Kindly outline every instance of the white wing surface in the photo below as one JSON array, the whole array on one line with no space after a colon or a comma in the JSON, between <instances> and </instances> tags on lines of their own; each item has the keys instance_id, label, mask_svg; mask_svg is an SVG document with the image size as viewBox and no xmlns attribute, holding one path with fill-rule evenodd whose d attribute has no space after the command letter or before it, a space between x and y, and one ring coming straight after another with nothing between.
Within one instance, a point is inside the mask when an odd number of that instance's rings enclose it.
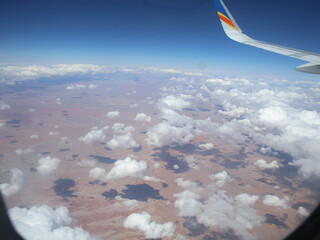
<instances>
[{"instance_id":1,"label":"white wing surface","mask_svg":"<svg viewBox=\"0 0 320 240\"><path fill-rule=\"evenodd\" d=\"M227 36L233 40L245 44L280 54L299 59L309 62L295 68L298 71L316 74L320 74L320 54L315 53L281 46L260 41L251 38L244 34L230 13L225 5L222 0L214 0L215 5L223 28Z\"/></svg>"}]
</instances>

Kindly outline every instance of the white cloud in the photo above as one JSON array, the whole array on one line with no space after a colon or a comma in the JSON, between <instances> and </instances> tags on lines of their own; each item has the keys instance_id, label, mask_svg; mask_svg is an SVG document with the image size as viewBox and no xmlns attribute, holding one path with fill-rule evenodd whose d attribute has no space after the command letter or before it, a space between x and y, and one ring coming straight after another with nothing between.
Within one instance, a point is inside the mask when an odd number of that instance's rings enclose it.
<instances>
[{"instance_id":1,"label":"white cloud","mask_svg":"<svg viewBox=\"0 0 320 240\"><path fill-rule=\"evenodd\" d=\"M263 219L257 213L250 205L252 205L256 199L256 196L244 195L240 196L238 195L235 200L231 195L226 194L225 191L219 191L211 194L208 200L203 200L201 196L191 191L186 191L174 195L177 199L174 206L178 208L180 216L189 217L193 216L197 218L197 222L209 227L218 227L226 231L230 229L234 230L235 233L244 239L255 239L255 236L248 231L256 227L260 226Z\"/></svg>"},{"instance_id":2,"label":"white cloud","mask_svg":"<svg viewBox=\"0 0 320 240\"><path fill-rule=\"evenodd\" d=\"M118 111L112 111L108 112L105 116L109 118L116 118L120 116L120 112Z\"/></svg>"},{"instance_id":3,"label":"white cloud","mask_svg":"<svg viewBox=\"0 0 320 240\"><path fill-rule=\"evenodd\" d=\"M90 84L88 87L92 89L96 88L97 86L93 84Z\"/></svg>"},{"instance_id":4,"label":"white cloud","mask_svg":"<svg viewBox=\"0 0 320 240\"><path fill-rule=\"evenodd\" d=\"M141 212L143 213L133 213L127 217L123 224L124 227L127 228L134 230L138 230L144 234L146 238L157 238L172 237L175 231L175 226L172 222L168 222L163 224L159 224L154 221L150 223L151 219L151 215L150 214L146 212Z\"/></svg>"},{"instance_id":5,"label":"white cloud","mask_svg":"<svg viewBox=\"0 0 320 240\"><path fill-rule=\"evenodd\" d=\"M90 170L89 175L89 177L94 179L97 180L105 181L106 179L106 173L105 169L98 167L95 168Z\"/></svg>"},{"instance_id":6,"label":"white cloud","mask_svg":"<svg viewBox=\"0 0 320 240\"><path fill-rule=\"evenodd\" d=\"M181 145L187 143L194 137L196 133L192 126L178 127L173 126L168 124L169 123L159 123L151 128L147 133L147 138L146 140L149 145L163 146L166 145L173 143L177 143Z\"/></svg>"},{"instance_id":7,"label":"white cloud","mask_svg":"<svg viewBox=\"0 0 320 240\"><path fill-rule=\"evenodd\" d=\"M96 166L95 165L95 161L91 160L81 160L75 164L78 166L83 167L89 166L90 167Z\"/></svg>"},{"instance_id":8,"label":"white cloud","mask_svg":"<svg viewBox=\"0 0 320 240\"><path fill-rule=\"evenodd\" d=\"M197 163L197 159L193 156L189 155L184 157L184 161L187 163L189 168L195 169L199 169L199 167Z\"/></svg>"},{"instance_id":9,"label":"white cloud","mask_svg":"<svg viewBox=\"0 0 320 240\"><path fill-rule=\"evenodd\" d=\"M18 192L20 189L24 181L24 179L23 174L21 170L17 168L13 168L11 169L10 169L12 176L11 175L10 183L6 183L0 184L0 189L3 195L4 194L6 196L10 196Z\"/></svg>"},{"instance_id":10,"label":"white cloud","mask_svg":"<svg viewBox=\"0 0 320 240\"><path fill-rule=\"evenodd\" d=\"M144 174L147 169L147 163L144 161L139 161L139 162L129 157L125 158L127 159L122 160L118 160L114 163L114 167L110 170L110 172L106 174L106 178L110 180L114 180L127 177L143 177Z\"/></svg>"},{"instance_id":11,"label":"white cloud","mask_svg":"<svg viewBox=\"0 0 320 240\"><path fill-rule=\"evenodd\" d=\"M101 142L105 141L106 138L103 130L101 130L93 129L84 136L79 138L79 140L84 142L88 144L96 142Z\"/></svg>"},{"instance_id":12,"label":"white cloud","mask_svg":"<svg viewBox=\"0 0 320 240\"><path fill-rule=\"evenodd\" d=\"M111 140L107 142L107 146L113 150L116 149L133 148L139 147L139 143L138 145L133 138L132 134L129 132L123 135L114 135L112 139Z\"/></svg>"},{"instance_id":13,"label":"white cloud","mask_svg":"<svg viewBox=\"0 0 320 240\"><path fill-rule=\"evenodd\" d=\"M39 207L35 206L29 209L25 208L15 207L8 210L9 216L14 226L23 238L27 239L40 240L44 239L57 240L94 240L89 233L85 231L80 227L71 228L72 221L72 217L68 209L64 206L54 209L46 205L43 205Z\"/></svg>"},{"instance_id":14,"label":"white cloud","mask_svg":"<svg viewBox=\"0 0 320 240\"><path fill-rule=\"evenodd\" d=\"M34 139L39 138L39 135L34 134L30 136L30 139Z\"/></svg>"},{"instance_id":15,"label":"white cloud","mask_svg":"<svg viewBox=\"0 0 320 240\"><path fill-rule=\"evenodd\" d=\"M248 205L253 205L259 198L259 196L254 195L250 195L246 193L242 193L242 194L237 195L235 198L236 201L241 204Z\"/></svg>"},{"instance_id":16,"label":"white cloud","mask_svg":"<svg viewBox=\"0 0 320 240\"><path fill-rule=\"evenodd\" d=\"M265 195L263 201L264 204L270 206L280 207L284 209L288 209L287 202L289 199L286 195L285 197L281 199L278 197L277 196L268 194L269 195Z\"/></svg>"},{"instance_id":17,"label":"white cloud","mask_svg":"<svg viewBox=\"0 0 320 240\"><path fill-rule=\"evenodd\" d=\"M6 104L1 101L0 102L0 110L3 110L10 109L10 106Z\"/></svg>"},{"instance_id":18,"label":"white cloud","mask_svg":"<svg viewBox=\"0 0 320 240\"><path fill-rule=\"evenodd\" d=\"M130 209L134 209L139 207L140 205L138 201L133 199L131 200L132 199L127 199L120 197L122 196L117 196L116 195L115 200L120 201L115 204L117 206L123 207L124 206L129 208Z\"/></svg>"},{"instance_id":19,"label":"white cloud","mask_svg":"<svg viewBox=\"0 0 320 240\"><path fill-rule=\"evenodd\" d=\"M167 96L163 98L159 101L160 108L168 108L176 110L180 110L182 109L190 106L190 102L184 100L180 98L172 96Z\"/></svg>"},{"instance_id":20,"label":"white cloud","mask_svg":"<svg viewBox=\"0 0 320 240\"><path fill-rule=\"evenodd\" d=\"M199 147L204 149L209 150L213 148L214 146L214 144L210 143L205 143L203 144L199 144Z\"/></svg>"},{"instance_id":21,"label":"white cloud","mask_svg":"<svg viewBox=\"0 0 320 240\"><path fill-rule=\"evenodd\" d=\"M158 178L151 176L144 176L143 180L144 179L146 181L160 182L164 182L164 181Z\"/></svg>"},{"instance_id":22,"label":"white cloud","mask_svg":"<svg viewBox=\"0 0 320 240\"><path fill-rule=\"evenodd\" d=\"M56 136L60 134L59 132L50 131L48 134L50 136Z\"/></svg>"},{"instance_id":23,"label":"white cloud","mask_svg":"<svg viewBox=\"0 0 320 240\"><path fill-rule=\"evenodd\" d=\"M305 217L309 216L310 214L308 210L301 206L299 207L298 208L297 212L300 216Z\"/></svg>"},{"instance_id":24,"label":"white cloud","mask_svg":"<svg viewBox=\"0 0 320 240\"><path fill-rule=\"evenodd\" d=\"M66 90L70 90L81 89L86 88L86 85L82 84L70 84L72 85L68 85L66 88Z\"/></svg>"},{"instance_id":25,"label":"white cloud","mask_svg":"<svg viewBox=\"0 0 320 240\"><path fill-rule=\"evenodd\" d=\"M49 156L48 156L44 158L40 158L38 161L39 164L37 168L38 172L43 175L48 175L54 173L55 171L58 167L60 163L60 160L56 158L53 158Z\"/></svg>"},{"instance_id":26,"label":"white cloud","mask_svg":"<svg viewBox=\"0 0 320 240\"><path fill-rule=\"evenodd\" d=\"M211 179L215 181L215 183L218 187L222 187L223 186L227 183L229 183L233 181L234 179L225 171L221 171L223 172L220 172L216 174L212 174L208 177Z\"/></svg>"},{"instance_id":27,"label":"white cloud","mask_svg":"<svg viewBox=\"0 0 320 240\"><path fill-rule=\"evenodd\" d=\"M259 168L264 169L274 169L279 168L279 165L277 161L275 160L274 159L271 163L267 163L264 159L260 159L258 160L253 164Z\"/></svg>"},{"instance_id":28,"label":"white cloud","mask_svg":"<svg viewBox=\"0 0 320 240\"><path fill-rule=\"evenodd\" d=\"M30 153L31 153L34 151L30 148L26 149L17 149L16 148L15 153L20 156Z\"/></svg>"},{"instance_id":29,"label":"white cloud","mask_svg":"<svg viewBox=\"0 0 320 240\"><path fill-rule=\"evenodd\" d=\"M116 123L112 126L112 130L113 129L115 133L124 134L128 133L128 132L132 133L136 130L135 129L133 126L129 126L125 127L126 126L122 123Z\"/></svg>"},{"instance_id":30,"label":"white cloud","mask_svg":"<svg viewBox=\"0 0 320 240\"><path fill-rule=\"evenodd\" d=\"M135 118L135 121L146 122L148 123L151 122L151 117L146 115L145 113L138 113Z\"/></svg>"}]
</instances>

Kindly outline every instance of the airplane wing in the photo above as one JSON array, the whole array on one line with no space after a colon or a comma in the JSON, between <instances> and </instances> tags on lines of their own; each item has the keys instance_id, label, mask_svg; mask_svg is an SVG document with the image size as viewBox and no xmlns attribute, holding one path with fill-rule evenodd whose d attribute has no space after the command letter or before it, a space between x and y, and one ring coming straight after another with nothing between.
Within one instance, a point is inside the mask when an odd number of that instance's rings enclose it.
<instances>
[{"instance_id":1,"label":"airplane wing","mask_svg":"<svg viewBox=\"0 0 320 240\"><path fill-rule=\"evenodd\" d=\"M214 0L214 3L223 28L227 36L233 40L241 43L273 52L295 58L303 60L309 62L295 68L298 71L316 74L320 74L320 54L305 51L281 46L260 41L251 38L244 34L229 11L225 5L222 0Z\"/></svg>"}]
</instances>

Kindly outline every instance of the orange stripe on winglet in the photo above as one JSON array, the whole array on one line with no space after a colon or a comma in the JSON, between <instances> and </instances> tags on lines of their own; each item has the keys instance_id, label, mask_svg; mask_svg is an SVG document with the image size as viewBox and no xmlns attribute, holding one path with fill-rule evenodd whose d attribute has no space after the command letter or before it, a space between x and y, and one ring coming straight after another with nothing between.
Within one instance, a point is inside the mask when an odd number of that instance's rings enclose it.
<instances>
[{"instance_id":1,"label":"orange stripe on winglet","mask_svg":"<svg viewBox=\"0 0 320 240\"><path fill-rule=\"evenodd\" d=\"M235 30L237 31L237 30L233 24L232 21L222 14L223 13L218 12L219 18Z\"/></svg>"}]
</instances>

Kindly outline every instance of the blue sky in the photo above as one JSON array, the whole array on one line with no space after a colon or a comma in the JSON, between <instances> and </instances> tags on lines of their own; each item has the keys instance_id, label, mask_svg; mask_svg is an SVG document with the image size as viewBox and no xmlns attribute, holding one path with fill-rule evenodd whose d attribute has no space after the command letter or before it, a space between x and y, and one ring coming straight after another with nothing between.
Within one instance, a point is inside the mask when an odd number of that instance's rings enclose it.
<instances>
[{"instance_id":1,"label":"blue sky","mask_svg":"<svg viewBox=\"0 0 320 240\"><path fill-rule=\"evenodd\" d=\"M220 25L212 0L82 0L70 1L66 0L44 1L7 0L3 2L0 11L0 63L86 63L120 65L133 65L200 69L207 68L225 72L285 76L297 78L315 79L320 77L295 72L294 68L306 62L257 49L237 43L227 38ZM246 34L256 39L291 47L320 53L319 41L320 37L320 4L319 0L298 1L270 0L266 1L246 0L226 0L224 1L242 29Z\"/></svg>"}]
</instances>

